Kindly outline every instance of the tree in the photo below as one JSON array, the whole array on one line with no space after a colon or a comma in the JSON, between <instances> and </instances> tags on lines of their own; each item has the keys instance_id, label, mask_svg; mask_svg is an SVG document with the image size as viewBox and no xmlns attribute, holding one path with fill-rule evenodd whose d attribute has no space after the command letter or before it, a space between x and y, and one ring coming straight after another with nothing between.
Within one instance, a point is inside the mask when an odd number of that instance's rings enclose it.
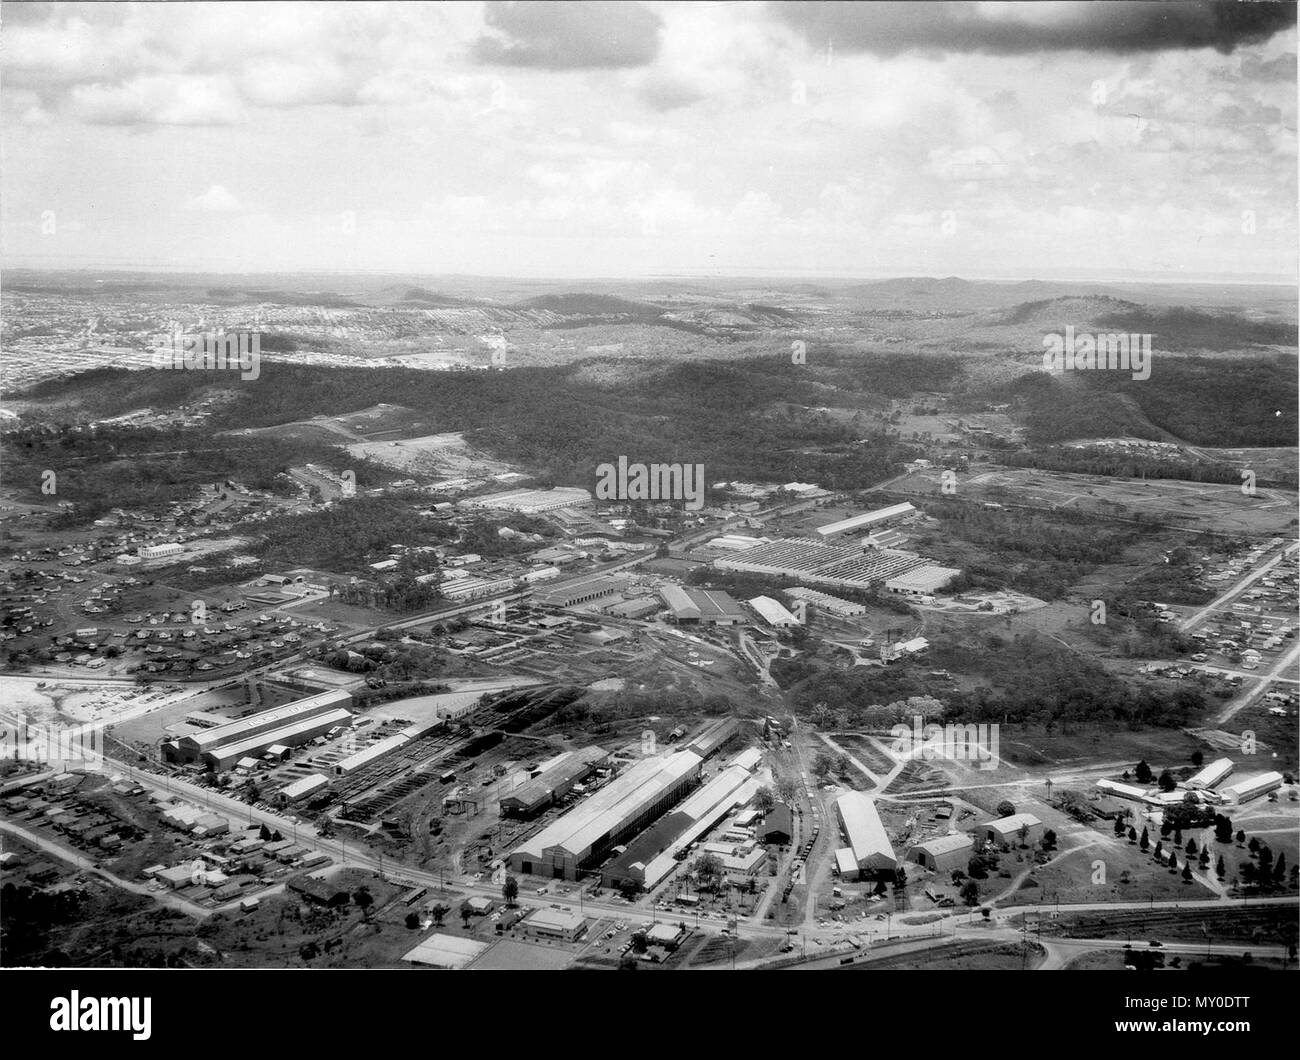
<instances>
[{"instance_id":1,"label":"tree","mask_svg":"<svg viewBox=\"0 0 1300 1060\"><path fill-rule=\"evenodd\" d=\"M1057 836L1054 830L1049 829L1044 832L1041 842L1043 850L1048 851L1055 850L1057 843Z\"/></svg>"},{"instance_id":2,"label":"tree","mask_svg":"<svg viewBox=\"0 0 1300 1060\"><path fill-rule=\"evenodd\" d=\"M1148 831L1146 827L1144 827L1139 840L1139 846L1142 851L1145 852L1149 849L1150 841Z\"/></svg>"},{"instance_id":3,"label":"tree","mask_svg":"<svg viewBox=\"0 0 1300 1060\"><path fill-rule=\"evenodd\" d=\"M405 918L405 924L408 929L414 930L419 928L420 924L418 914L413 911L407 914Z\"/></svg>"},{"instance_id":4,"label":"tree","mask_svg":"<svg viewBox=\"0 0 1300 1060\"><path fill-rule=\"evenodd\" d=\"M507 905L511 907L515 905L519 890L519 884L517 878L513 875L507 874L504 880L502 890L503 897Z\"/></svg>"},{"instance_id":5,"label":"tree","mask_svg":"<svg viewBox=\"0 0 1300 1060\"><path fill-rule=\"evenodd\" d=\"M1124 818L1117 816L1114 821L1114 834L1118 837L1122 837L1125 832Z\"/></svg>"},{"instance_id":6,"label":"tree","mask_svg":"<svg viewBox=\"0 0 1300 1060\"><path fill-rule=\"evenodd\" d=\"M1214 819L1215 841L1221 844L1229 844L1232 840L1232 824L1231 819L1223 815L1216 814Z\"/></svg>"},{"instance_id":7,"label":"tree","mask_svg":"<svg viewBox=\"0 0 1300 1060\"><path fill-rule=\"evenodd\" d=\"M813 766L813 771L816 776L826 778L834 767L834 762L827 752L818 752L814 759Z\"/></svg>"},{"instance_id":8,"label":"tree","mask_svg":"<svg viewBox=\"0 0 1300 1060\"><path fill-rule=\"evenodd\" d=\"M1157 841L1154 851L1154 856L1157 861L1162 861L1164 854L1163 841Z\"/></svg>"},{"instance_id":9,"label":"tree","mask_svg":"<svg viewBox=\"0 0 1300 1060\"><path fill-rule=\"evenodd\" d=\"M1128 838L1131 843L1136 842L1138 838L1136 830L1134 827L1130 826L1128 830Z\"/></svg>"},{"instance_id":10,"label":"tree","mask_svg":"<svg viewBox=\"0 0 1300 1060\"><path fill-rule=\"evenodd\" d=\"M784 777L777 781L777 793L780 801L790 806L794 806L799 796L800 786L793 777Z\"/></svg>"},{"instance_id":11,"label":"tree","mask_svg":"<svg viewBox=\"0 0 1300 1060\"><path fill-rule=\"evenodd\" d=\"M1138 782L1146 785L1152 781L1153 774L1151 768L1145 760L1141 760L1135 767L1135 775Z\"/></svg>"},{"instance_id":12,"label":"tree","mask_svg":"<svg viewBox=\"0 0 1300 1060\"><path fill-rule=\"evenodd\" d=\"M1190 760L1193 766L1200 769L1204 759L1203 753L1199 750L1194 750L1190 756Z\"/></svg>"},{"instance_id":13,"label":"tree","mask_svg":"<svg viewBox=\"0 0 1300 1060\"><path fill-rule=\"evenodd\" d=\"M996 809L997 815L1001 818L1012 816L1016 813L1016 808L1013 803L1007 800L1002 800L998 805Z\"/></svg>"},{"instance_id":14,"label":"tree","mask_svg":"<svg viewBox=\"0 0 1300 1060\"><path fill-rule=\"evenodd\" d=\"M368 919L369 915L369 909L373 905L374 899L368 888L362 885L353 892L352 898L356 905L361 909L364 919Z\"/></svg>"},{"instance_id":15,"label":"tree","mask_svg":"<svg viewBox=\"0 0 1300 1060\"><path fill-rule=\"evenodd\" d=\"M1207 847L1202 847L1200 853L1198 864L1200 871L1204 872L1208 870L1210 861L1210 855Z\"/></svg>"},{"instance_id":16,"label":"tree","mask_svg":"<svg viewBox=\"0 0 1300 1060\"><path fill-rule=\"evenodd\" d=\"M1238 845L1244 844L1246 840L1246 834L1243 829L1239 829L1236 834L1235 839Z\"/></svg>"},{"instance_id":17,"label":"tree","mask_svg":"<svg viewBox=\"0 0 1300 1060\"><path fill-rule=\"evenodd\" d=\"M1157 782L1159 787L1162 792L1170 792L1174 791L1177 785L1175 779L1167 768L1161 772Z\"/></svg>"},{"instance_id":18,"label":"tree","mask_svg":"<svg viewBox=\"0 0 1300 1060\"><path fill-rule=\"evenodd\" d=\"M764 815L771 811L775 804L775 798L771 787L764 785L759 788L755 794L754 801L757 809Z\"/></svg>"},{"instance_id":19,"label":"tree","mask_svg":"<svg viewBox=\"0 0 1300 1060\"><path fill-rule=\"evenodd\" d=\"M1189 838L1185 847L1185 852L1189 855L1194 855L1198 853L1198 848L1194 838Z\"/></svg>"},{"instance_id":20,"label":"tree","mask_svg":"<svg viewBox=\"0 0 1300 1060\"><path fill-rule=\"evenodd\" d=\"M720 859L712 853L706 853L697 860L696 866L697 874L701 880L715 881L722 873L722 865Z\"/></svg>"},{"instance_id":21,"label":"tree","mask_svg":"<svg viewBox=\"0 0 1300 1060\"><path fill-rule=\"evenodd\" d=\"M896 892L906 887L908 880L907 874L905 868L901 865L894 871L894 888Z\"/></svg>"},{"instance_id":22,"label":"tree","mask_svg":"<svg viewBox=\"0 0 1300 1060\"><path fill-rule=\"evenodd\" d=\"M1261 847L1261 845L1257 837L1252 837L1248 843L1247 848L1251 854L1257 854Z\"/></svg>"},{"instance_id":23,"label":"tree","mask_svg":"<svg viewBox=\"0 0 1300 1060\"><path fill-rule=\"evenodd\" d=\"M1220 880L1223 880L1226 874L1226 869L1223 857L1220 855L1217 860L1215 870L1216 877Z\"/></svg>"},{"instance_id":24,"label":"tree","mask_svg":"<svg viewBox=\"0 0 1300 1060\"><path fill-rule=\"evenodd\" d=\"M1023 847L1027 845L1028 834L1029 830L1027 824L1022 824L1018 830L1019 845Z\"/></svg>"},{"instance_id":25,"label":"tree","mask_svg":"<svg viewBox=\"0 0 1300 1060\"><path fill-rule=\"evenodd\" d=\"M973 880L968 880L962 887L959 893L961 897L967 906L972 907L978 904L980 891L977 883Z\"/></svg>"},{"instance_id":26,"label":"tree","mask_svg":"<svg viewBox=\"0 0 1300 1060\"><path fill-rule=\"evenodd\" d=\"M450 907L442 903L438 903L431 907L429 911L435 926L442 926L446 915L450 911Z\"/></svg>"},{"instance_id":27,"label":"tree","mask_svg":"<svg viewBox=\"0 0 1300 1060\"><path fill-rule=\"evenodd\" d=\"M1185 883L1189 883L1193 880L1193 875L1190 862L1185 862L1182 872L1182 877Z\"/></svg>"},{"instance_id":28,"label":"tree","mask_svg":"<svg viewBox=\"0 0 1300 1060\"><path fill-rule=\"evenodd\" d=\"M1285 878L1286 864L1285 853L1280 853L1274 866L1273 871L1274 880L1277 885L1281 886Z\"/></svg>"}]
</instances>

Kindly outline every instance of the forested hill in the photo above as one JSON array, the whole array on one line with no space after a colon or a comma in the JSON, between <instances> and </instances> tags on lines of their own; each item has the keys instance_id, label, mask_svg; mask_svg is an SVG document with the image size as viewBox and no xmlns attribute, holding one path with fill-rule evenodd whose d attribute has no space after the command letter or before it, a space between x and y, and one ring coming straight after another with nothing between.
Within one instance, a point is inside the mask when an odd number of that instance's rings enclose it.
<instances>
[{"instance_id":1,"label":"forested hill","mask_svg":"<svg viewBox=\"0 0 1300 1060\"><path fill-rule=\"evenodd\" d=\"M950 382L960 370L959 362L900 354L812 370L779 358L737 362L693 362L626 376L616 385L602 385L578 379L578 367L517 369L506 372L450 373L400 369L333 369L265 362L257 381L220 383L239 398L214 413L208 422L213 432L270 426L396 401L418 412L434 432L463 431L472 444L496 457L536 469L555 482L590 485L595 464L625 455L632 461L703 463L711 480L739 477L818 481L830 488L861 488L889 477L914 450L873 435L869 411L883 406L883 396ZM215 383L207 373L99 370L68 380L44 384L26 395L39 401L75 404L88 414L103 418L143 407L174 408L199 400ZM858 417L847 422L817 413L832 398ZM793 415L786 410L800 405L814 411Z\"/></svg>"}]
</instances>

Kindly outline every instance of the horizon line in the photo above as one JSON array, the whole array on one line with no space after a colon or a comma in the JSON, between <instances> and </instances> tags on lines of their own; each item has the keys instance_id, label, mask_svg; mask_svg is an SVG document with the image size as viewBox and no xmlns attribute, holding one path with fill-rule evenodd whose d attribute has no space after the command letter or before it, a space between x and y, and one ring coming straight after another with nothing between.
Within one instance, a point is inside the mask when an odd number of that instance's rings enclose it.
<instances>
[{"instance_id":1,"label":"horizon line","mask_svg":"<svg viewBox=\"0 0 1300 1060\"><path fill-rule=\"evenodd\" d=\"M1300 273L1291 278L1274 274L1235 274L1183 276L1173 273L1110 275L979 275L907 273L816 273L784 272L774 269L755 272L752 265L732 273L713 269L706 272L659 272L631 275L516 275L452 271L434 272L394 269L221 269L199 270L184 267L135 264L73 265L69 266L6 264L0 267L0 275L17 272L48 273L136 273L163 276L300 276L376 278L387 277L547 283L623 283L677 281L739 280L817 282L827 283L886 282L897 280L919 280L1009 284L1024 283L1157 284L1176 286L1215 284L1234 286L1274 286L1300 288Z\"/></svg>"}]
</instances>

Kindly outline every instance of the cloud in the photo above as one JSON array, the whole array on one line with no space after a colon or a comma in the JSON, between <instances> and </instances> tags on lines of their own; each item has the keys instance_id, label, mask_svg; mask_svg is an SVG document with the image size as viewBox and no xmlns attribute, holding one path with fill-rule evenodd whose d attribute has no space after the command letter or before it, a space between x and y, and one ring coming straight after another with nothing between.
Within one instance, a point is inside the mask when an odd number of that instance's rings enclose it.
<instances>
[{"instance_id":1,"label":"cloud","mask_svg":"<svg viewBox=\"0 0 1300 1060\"><path fill-rule=\"evenodd\" d=\"M233 194L228 191L224 186L214 184L204 193L186 200L182 207L187 210L214 213L231 213L238 212L242 207Z\"/></svg>"},{"instance_id":2,"label":"cloud","mask_svg":"<svg viewBox=\"0 0 1300 1060\"><path fill-rule=\"evenodd\" d=\"M917 49L1008 54L1071 50L1115 53L1212 48L1227 54L1240 45L1261 42L1296 24L1296 6L1291 3L1244 3L1237 0L1181 0L1176 4L1161 1L1071 0L1054 3L987 3L965 2L897 3L867 0L863 2L774 2L770 6L777 16L817 47L890 56Z\"/></svg>"},{"instance_id":3,"label":"cloud","mask_svg":"<svg viewBox=\"0 0 1300 1060\"><path fill-rule=\"evenodd\" d=\"M118 125L154 124L191 126L224 125L240 120L241 104L224 78L177 75L144 75L115 86L96 84L73 86L69 97L73 113L89 124Z\"/></svg>"},{"instance_id":4,"label":"cloud","mask_svg":"<svg viewBox=\"0 0 1300 1060\"><path fill-rule=\"evenodd\" d=\"M703 89L678 79L660 74L648 76L637 92L642 101L653 110L663 113L687 107L706 98L707 94Z\"/></svg>"},{"instance_id":5,"label":"cloud","mask_svg":"<svg viewBox=\"0 0 1300 1060\"><path fill-rule=\"evenodd\" d=\"M471 56L480 63L556 70L633 68L649 65L658 54L661 19L639 3L611 0L574 3L561 0L531 0L525 3L492 2L485 7L485 19L492 34L479 37L472 46Z\"/></svg>"}]
</instances>

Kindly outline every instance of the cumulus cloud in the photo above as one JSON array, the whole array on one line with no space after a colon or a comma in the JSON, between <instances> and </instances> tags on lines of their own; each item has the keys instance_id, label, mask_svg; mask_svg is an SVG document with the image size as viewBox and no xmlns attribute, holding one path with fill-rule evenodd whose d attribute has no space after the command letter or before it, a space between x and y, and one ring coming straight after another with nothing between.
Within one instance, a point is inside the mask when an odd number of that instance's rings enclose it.
<instances>
[{"instance_id":1,"label":"cumulus cloud","mask_svg":"<svg viewBox=\"0 0 1300 1060\"><path fill-rule=\"evenodd\" d=\"M206 191L200 195L187 199L183 204L183 209L210 213L234 213L240 210L241 206L236 197L223 186L214 184Z\"/></svg>"},{"instance_id":2,"label":"cumulus cloud","mask_svg":"<svg viewBox=\"0 0 1300 1060\"><path fill-rule=\"evenodd\" d=\"M913 50L1013 54L1068 50L1120 53L1211 48L1227 54L1242 44L1259 43L1296 24L1296 6L1291 3L1244 3L1237 0L1181 0L1177 4L1154 0L1071 0L1053 3L947 2L908 4L872 1L806 3L781 0L770 5L776 16L808 39L814 46L891 56Z\"/></svg>"},{"instance_id":3,"label":"cumulus cloud","mask_svg":"<svg viewBox=\"0 0 1300 1060\"><path fill-rule=\"evenodd\" d=\"M658 53L661 19L639 3L611 0L576 3L563 0L531 0L525 3L493 2L485 7L485 19L491 33L477 38L470 53L479 63L558 70L571 69L606 69L644 67L653 61Z\"/></svg>"},{"instance_id":4,"label":"cumulus cloud","mask_svg":"<svg viewBox=\"0 0 1300 1060\"><path fill-rule=\"evenodd\" d=\"M74 114L89 124L118 125L151 124L195 126L231 124L240 118L241 108L238 98L227 81L218 77L174 75L144 75L117 85L94 84L72 86L69 102Z\"/></svg>"}]
</instances>

